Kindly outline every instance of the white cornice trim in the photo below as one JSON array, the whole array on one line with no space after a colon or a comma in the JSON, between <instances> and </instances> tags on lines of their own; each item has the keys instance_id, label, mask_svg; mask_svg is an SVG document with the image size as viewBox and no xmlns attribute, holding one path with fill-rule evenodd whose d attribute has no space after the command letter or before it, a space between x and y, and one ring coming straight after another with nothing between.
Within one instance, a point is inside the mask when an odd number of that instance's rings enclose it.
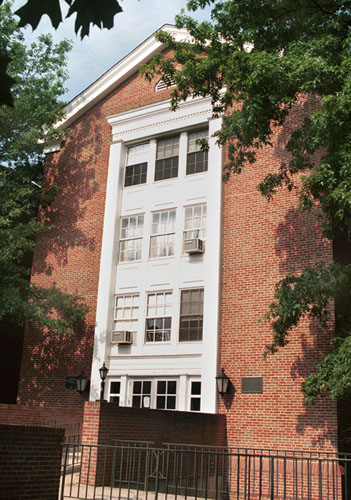
<instances>
[{"instance_id":1,"label":"white cornice trim","mask_svg":"<svg viewBox=\"0 0 351 500\"><path fill-rule=\"evenodd\" d=\"M155 53L163 49L163 45L156 38L154 33L129 54L121 60L69 103L65 108L66 114L65 118L57 124L57 127L66 128L75 120L119 85L137 70L140 65L146 63L152 56ZM188 32L184 29L177 29L175 26L166 24L157 31L163 30L171 34L176 41L191 41Z\"/></svg>"},{"instance_id":2,"label":"white cornice trim","mask_svg":"<svg viewBox=\"0 0 351 500\"><path fill-rule=\"evenodd\" d=\"M126 142L141 138L146 138L181 128L190 127L208 121L212 116L211 98L190 98L185 102L181 103L175 112L170 109L170 100L164 101L113 115L107 118L108 122L112 128L113 141L117 141L122 140Z\"/></svg>"}]
</instances>

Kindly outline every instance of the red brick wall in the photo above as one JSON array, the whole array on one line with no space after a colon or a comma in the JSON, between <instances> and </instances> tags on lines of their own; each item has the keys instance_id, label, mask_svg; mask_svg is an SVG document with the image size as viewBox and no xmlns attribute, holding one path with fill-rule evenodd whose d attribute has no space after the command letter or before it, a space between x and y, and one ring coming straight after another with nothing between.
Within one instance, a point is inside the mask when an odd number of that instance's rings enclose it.
<instances>
[{"instance_id":1,"label":"red brick wall","mask_svg":"<svg viewBox=\"0 0 351 500\"><path fill-rule=\"evenodd\" d=\"M291 131L311 109L316 104L302 99L292 113L285 128L276 131L273 148L267 148L259 152L257 164L246 168L241 175L233 175L224 188L223 223L222 299L221 344L220 366L224 368L236 389L221 401L220 412L227 416L228 443L238 446L262 448L307 449L315 448L332 449L337 445L336 403L325 399L312 406L306 406L301 391L301 383L306 375L315 367L317 362L328 347L329 338L312 322L307 319L291 333L289 346L263 360L265 345L273 341L270 325L261 321L274 295L275 284L289 272L300 272L308 265L322 261L328 263L332 261L332 247L330 241L323 239L318 221L318 209L308 213L299 211L297 192L280 188L270 203L257 191L257 186L264 176L276 169L282 160L287 159L284 147ZM263 376L263 394L241 394L241 377Z\"/></svg>"},{"instance_id":2,"label":"red brick wall","mask_svg":"<svg viewBox=\"0 0 351 500\"><path fill-rule=\"evenodd\" d=\"M64 427L69 433L81 425L83 420L83 409L81 408L70 409L64 408L48 408L46 407L42 408L33 406L0 404L0 423L5 425L35 425L53 427Z\"/></svg>"},{"instance_id":3,"label":"red brick wall","mask_svg":"<svg viewBox=\"0 0 351 500\"><path fill-rule=\"evenodd\" d=\"M31 280L39 286L49 287L53 285L64 291L84 297L89 309L85 324L76 329L73 335L65 337L53 336L37 331L27 331L25 336L20 377L18 399L20 403L27 403L72 407L82 406L88 395L82 397L75 391L68 391L65 387L65 376L77 376L82 370L90 376L96 307L106 188L110 143L112 137L111 128L107 122L107 117L116 113L164 100L169 96L169 90L154 92L154 86L136 73L70 126L70 133L63 148L57 153L48 155L46 174L46 183L54 184L59 192L51 211L55 228L40 237L35 254Z\"/></svg>"},{"instance_id":4,"label":"red brick wall","mask_svg":"<svg viewBox=\"0 0 351 500\"><path fill-rule=\"evenodd\" d=\"M100 444L111 445L113 440L118 439L122 440L151 441L157 446L163 443L176 443L201 444L219 446L224 446L226 430L225 425L225 417L221 415L193 413L188 412L168 411L119 407L113 403L90 402L85 404L82 441L83 444Z\"/></svg>"},{"instance_id":5,"label":"red brick wall","mask_svg":"<svg viewBox=\"0 0 351 500\"><path fill-rule=\"evenodd\" d=\"M29 427L0 425L0 499L5 500L57 500L59 491L60 470L62 451L61 445L64 433L63 429L52 429L40 427Z\"/></svg>"}]
</instances>

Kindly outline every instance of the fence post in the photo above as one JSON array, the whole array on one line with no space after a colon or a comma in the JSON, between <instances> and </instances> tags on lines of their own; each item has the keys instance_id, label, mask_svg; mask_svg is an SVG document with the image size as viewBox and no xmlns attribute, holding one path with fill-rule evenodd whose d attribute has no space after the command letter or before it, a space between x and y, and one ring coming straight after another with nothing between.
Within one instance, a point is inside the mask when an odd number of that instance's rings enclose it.
<instances>
[{"instance_id":1,"label":"fence post","mask_svg":"<svg viewBox=\"0 0 351 500\"><path fill-rule=\"evenodd\" d=\"M271 463L270 479L271 493L271 500L274 500L274 457L272 456L270 461Z\"/></svg>"}]
</instances>

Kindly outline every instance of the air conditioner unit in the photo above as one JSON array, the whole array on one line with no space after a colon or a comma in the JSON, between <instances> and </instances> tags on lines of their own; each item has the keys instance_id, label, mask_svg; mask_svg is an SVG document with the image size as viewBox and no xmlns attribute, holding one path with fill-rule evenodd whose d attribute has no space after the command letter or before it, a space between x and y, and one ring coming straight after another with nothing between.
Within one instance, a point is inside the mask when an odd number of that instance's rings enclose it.
<instances>
[{"instance_id":1,"label":"air conditioner unit","mask_svg":"<svg viewBox=\"0 0 351 500\"><path fill-rule=\"evenodd\" d=\"M204 245L202 240L198 238L194 238L196 239L189 239L184 241L184 249L185 253L192 254L196 254L203 253L204 251Z\"/></svg>"},{"instance_id":2,"label":"air conditioner unit","mask_svg":"<svg viewBox=\"0 0 351 500\"><path fill-rule=\"evenodd\" d=\"M114 331L113 333L112 331L111 342L113 344L124 345L128 345L132 344L133 340L133 337L132 332L128 331Z\"/></svg>"}]
</instances>

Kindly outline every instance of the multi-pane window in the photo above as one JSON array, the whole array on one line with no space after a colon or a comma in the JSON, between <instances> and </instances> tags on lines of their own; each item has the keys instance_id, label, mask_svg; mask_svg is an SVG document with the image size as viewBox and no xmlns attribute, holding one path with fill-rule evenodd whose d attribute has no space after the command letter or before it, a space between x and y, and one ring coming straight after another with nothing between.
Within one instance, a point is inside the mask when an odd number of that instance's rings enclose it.
<instances>
[{"instance_id":1,"label":"multi-pane window","mask_svg":"<svg viewBox=\"0 0 351 500\"><path fill-rule=\"evenodd\" d=\"M203 311L204 289L191 289L189 290L182 290L181 293L180 318L179 337L179 341L198 341L202 340L203 324Z\"/></svg>"},{"instance_id":2,"label":"multi-pane window","mask_svg":"<svg viewBox=\"0 0 351 500\"><path fill-rule=\"evenodd\" d=\"M172 297L172 292L163 292L159 293L148 294L147 301L147 312L145 334L146 338L146 342L164 342L170 340L171 330L171 319Z\"/></svg>"},{"instance_id":3,"label":"multi-pane window","mask_svg":"<svg viewBox=\"0 0 351 500\"><path fill-rule=\"evenodd\" d=\"M186 174L188 175L202 172L207 171L208 167L208 152L203 150L200 141L202 139L208 139L208 130L202 130L200 131L192 132L188 134L188 142L187 163Z\"/></svg>"},{"instance_id":4,"label":"multi-pane window","mask_svg":"<svg viewBox=\"0 0 351 500\"><path fill-rule=\"evenodd\" d=\"M172 410L176 409L176 402L177 382L174 380L158 380L157 383L156 406L157 409L165 409Z\"/></svg>"},{"instance_id":5,"label":"multi-pane window","mask_svg":"<svg viewBox=\"0 0 351 500\"><path fill-rule=\"evenodd\" d=\"M147 163L145 162L143 163L127 166L126 165L125 176L125 181L124 185L125 187L137 185L146 183L147 169Z\"/></svg>"},{"instance_id":6,"label":"multi-pane window","mask_svg":"<svg viewBox=\"0 0 351 500\"><path fill-rule=\"evenodd\" d=\"M127 331L136 332L137 328L139 309L139 295L125 295L115 297L115 303L114 326L114 331Z\"/></svg>"},{"instance_id":7,"label":"multi-pane window","mask_svg":"<svg viewBox=\"0 0 351 500\"><path fill-rule=\"evenodd\" d=\"M200 411L201 409L201 381L191 381L190 394L190 410L193 411Z\"/></svg>"},{"instance_id":8,"label":"multi-pane window","mask_svg":"<svg viewBox=\"0 0 351 500\"><path fill-rule=\"evenodd\" d=\"M206 219L207 207L206 204L204 204L185 207L184 218L184 241L192 239L199 238L204 241L206 237Z\"/></svg>"},{"instance_id":9,"label":"multi-pane window","mask_svg":"<svg viewBox=\"0 0 351 500\"><path fill-rule=\"evenodd\" d=\"M151 395L151 380L140 380L138 381L133 381L132 402L132 407L141 408L145 407L148 408L150 407Z\"/></svg>"},{"instance_id":10,"label":"multi-pane window","mask_svg":"<svg viewBox=\"0 0 351 500\"><path fill-rule=\"evenodd\" d=\"M152 225L150 247L150 258L166 257L174 255L174 248L176 209L153 213L152 220Z\"/></svg>"},{"instance_id":11,"label":"multi-pane window","mask_svg":"<svg viewBox=\"0 0 351 500\"><path fill-rule=\"evenodd\" d=\"M121 385L120 381L111 381L110 384L110 394L109 401L112 402L117 403L119 406L120 400L120 385Z\"/></svg>"},{"instance_id":12,"label":"multi-pane window","mask_svg":"<svg viewBox=\"0 0 351 500\"><path fill-rule=\"evenodd\" d=\"M175 136L163 139L157 140L156 166L155 164L155 181L157 181L177 177L178 175L178 166L179 144L179 136Z\"/></svg>"},{"instance_id":13,"label":"multi-pane window","mask_svg":"<svg viewBox=\"0 0 351 500\"><path fill-rule=\"evenodd\" d=\"M125 176L124 185L125 187L137 185L146 183L147 173L147 157L149 150L149 142L145 142L147 143L142 143L128 147L127 152L127 158L125 170Z\"/></svg>"},{"instance_id":14,"label":"multi-pane window","mask_svg":"<svg viewBox=\"0 0 351 500\"><path fill-rule=\"evenodd\" d=\"M142 237L144 221L144 215L136 215L134 216L126 217L122 218L121 223L120 246L120 262L130 261L141 260Z\"/></svg>"}]
</instances>

